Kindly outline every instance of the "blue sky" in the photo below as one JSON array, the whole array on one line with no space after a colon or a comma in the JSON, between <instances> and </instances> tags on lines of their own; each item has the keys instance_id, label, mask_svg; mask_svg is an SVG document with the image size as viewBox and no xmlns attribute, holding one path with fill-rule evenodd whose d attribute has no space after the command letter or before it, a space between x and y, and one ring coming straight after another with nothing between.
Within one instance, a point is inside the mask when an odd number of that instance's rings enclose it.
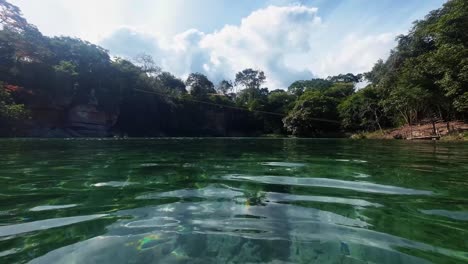
<instances>
[{"instance_id":1,"label":"blue sky","mask_svg":"<svg viewBox=\"0 0 468 264\"><path fill-rule=\"evenodd\" d=\"M214 81L233 78L236 72L247 67L257 68L265 71L270 89L285 88L295 79L306 79L350 72L357 73L370 70L377 59L387 57L397 35L407 32L414 20L423 18L429 11L441 7L446 0L228 0L82 0L78 1L62 0L9 0L21 8L26 18L47 35L71 35L99 44L108 49L112 55L131 58L140 53L151 54L164 69L184 78L191 72L201 72L207 75Z\"/></svg>"}]
</instances>

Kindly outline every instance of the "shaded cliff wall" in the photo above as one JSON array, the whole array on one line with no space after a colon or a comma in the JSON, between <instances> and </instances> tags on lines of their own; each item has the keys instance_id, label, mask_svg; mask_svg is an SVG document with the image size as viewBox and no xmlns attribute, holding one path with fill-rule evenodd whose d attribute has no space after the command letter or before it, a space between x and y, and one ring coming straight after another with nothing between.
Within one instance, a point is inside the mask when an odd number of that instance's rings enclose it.
<instances>
[{"instance_id":1,"label":"shaded cliff wall","mask_svg":"<svg viewBox=\"0 0 468 264\"><path fill-rule=\"evenodd\" d=\"M263 122L261 122L252 114L245 111L181 100L171 100L167 98L155 96L144 96L137 94L122 101L119 118L113 128L113 132L118 135L136 137L169 136L253 136L261 134L263 127Z\"/></svg>"}]
</instances>

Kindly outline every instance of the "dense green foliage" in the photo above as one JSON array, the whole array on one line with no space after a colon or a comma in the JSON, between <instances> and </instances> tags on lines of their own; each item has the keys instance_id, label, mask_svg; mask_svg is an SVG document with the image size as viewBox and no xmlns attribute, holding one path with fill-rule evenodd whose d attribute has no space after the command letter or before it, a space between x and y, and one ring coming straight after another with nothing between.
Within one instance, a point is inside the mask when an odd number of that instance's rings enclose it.
<instances>
[{"instance_id":1,"label":"dense green foliage","mask_svg":"<svg viewBox=\"0 0 468 264\"><path fill-rule=\"evenodd\" d=\"M329 135L333 132L340 131L340 125L338 109L339 104L346 98L354 93L354 84L349 82L338 82L334 83L330 81L330 86L326 88L314 88L314 86L305 89L303 93L296 102L294 107L287 117L284 120L285 126L293 135L302 136L312 136Z\"/></svg>"},{"instance_id":2,"label":"dense green foliage","mask_svg":"<svg viewBox=\"0 0 468 264\"><path fill-rule=\"evenodd\" d=\"M381 99L377 90L369 86L358 91L344 100L338 107L344 128L354 131L365 130L370 131L378 129L382 129L382 124L386 124L383 110L379 103Z\"/></svg>"},{"instance_id":3,"label":"dense green foliage","mask_svg":"<svg viewBox=\"0 0 468 264\"><path fill-rule=\"evenodd\" d=\"M466 118L468 107L468 30L468 2L461 0L451 0L446 3L443 8L433 11L423 20L415 22L414 26L407 35L398 36L398 44L387 60L377 62L371 72L367 73L366 78L372 83L368 89L374 89L375 108L396 124L402 121L408 123L417 122L425 118L434 118L448 120L459 118Z\"/></svg>"},{"instance_id":4,"label":"dense green foliage","mask_svg":"<svg viewBox=\"0 0 468 264\"><path fill-rule=\"evenodd\" d=\"M342 74L324 79L299 80L291 84L287 90L270 91L263 86L268 78L262 70L246 69L236 74L233 81L224 80L216 85L202 73L193 73L184 81L158 67L153 58L143 53L132 60L121 58L112 58L106 50L96 45L76 38L43 36L38 29L23 18L19 9L4 0L0 0L0 81L4 84L0 88L0 126L2 130L15 124L37 126L39 109L58 109L63 112L58 120L64 119L70 109L78 105L96 105L98 110L117 116L116 122L111 128L114 134L124 134L132 136L184 135L254 135L274 133L307 136L339 135L347 131L373 131L406 123L410 124L426 120L451 120L468 118L468 2L461 0L450 0L440 9L431 12L424 20L416 21L409 33L398 37L398 44L386 61L379 60L370 72L363 74ZM364 88L356 90L356 85L364 80L369 84ZM13 86L21 89L7 90L5 86ZM26 114L30 111L32 119Z\"/></svg>"},{"instance_id":5,"label":"dense green foliage","mask_svg":"<svg viewBox=\"0 0 468 264\"><path fill-rule=\"evenodd\" d=\"M440 9L431 12L424 20L416 21L409 33L398 37L398 44L386 61L379 60L370 72L363 74L370 85L353 93L352 91L334 93L327 92L334 82L347 84L360 82L363 76L349 74L330 77L325 80L318 79L294 82L287 91L300 96L294 109L285 120L285 124L291 133L301 135L313 135L328 129L337 129L314 121L314 117L340 120L343 129L350 131L369 131L400 125L404 123L410 124L428 120L441 120L448 121L456 119L466 120L468 112L468 30L468 2L461 0L450 0ZM306 90L314 91L312 94Z\"/></svg>"},{"instance_id":6,"label":"dense green foliage","mask_svg":"<svg viewBox=\"0 0 468 264\"><path fill-rule=\"evenodd\" d=\"M15 103L10 93L12 93L6 89L2 83L0 83L0 120L4 122L12 121L27 118L27 112L25 109L24 105Z\"/></svg>"}]
</instances>

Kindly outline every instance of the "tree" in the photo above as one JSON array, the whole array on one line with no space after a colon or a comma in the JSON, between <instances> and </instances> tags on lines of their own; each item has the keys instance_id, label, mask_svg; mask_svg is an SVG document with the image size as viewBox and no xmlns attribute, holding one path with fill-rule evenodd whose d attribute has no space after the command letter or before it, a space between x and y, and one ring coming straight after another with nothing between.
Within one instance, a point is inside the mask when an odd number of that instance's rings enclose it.
<instances>
[{"instance_id":1,"label":"tree","mask_svg":"<svg viewBox=\"0 0 468 264\"><path fill-rule=\"evenodd\" d=\"M381 90L386 109L391 109L399 114L394 116L404 116L405 122L410 123L426 118L432 119L436 118L449 120L464 116L468 108L468 64L468 48L466 44L468 40L468 6L464 0L450 0L442 8L432 11L422 20L416 21L409 33L398 37L398 45L391 53L389 58L385 61L379 60L370 73L364 74L373 86ZM422 96L420 101L415 101L418 96ZM425 104L420 104L423 99Z\"/></svg>"},{"instance_id":2,"label":"tree","mask_svg":"<svg viewBox=\"0 0 468 264\"><path fill-rule=\"evenodd\" d=\"M299 98L291 112L283 120L286 130L296 136L318 136L332 132L337 132L339 129L339 125L337 108L338 100L334 98L330 97L319 91L307 91Z\"/></svg>"},{"instance_id":3,"label":"tree","mask_svg":"<svg viewBox=\"0 0 468 264\"><path fill-rule=\"evenodd\" d=\"M231 81L224 80L220 82L216 88L216 89L220 94L227 95L233 89L233 85Z\"/></svg>"},{"instance_id":4,"label":"tree","mask_svg":"<svg viewBox=\"0 0 468 264\"><path fill-rule=\"evenodd\" d=\"M201 131L217 130L216 135L225 127L251 134L268 133L285 133L284 127L291 133L301 136L314 136L339 132L341 128L348 130L375 130L394 125L439 119L448 121L468 118L468 6L465 0L449 0L442 8L430 12L424 19L417 21L408 33L397 38L397 45L386 60L378 60L370 72L363 74L340 74L323 79L299 80L292 83L287 92L280 90L270 91L264 87L266 77L263 71L248 68L236 74L234 83L224 80L216 86L203 74L192 72L185 82L168 72L163 72L149 55L141 54L133 62L119 58L110 58L108 51L99 46L77 38L43 36L36 27L23 18L19 9L4 0L0 0L0 80L12 87L23 87L30 94L26 97L12 90L2 88L1 109L3 120L19 120L30 104L45 108L54 105L54 111L62 111L59 116L68 116L66 111L76 105L86 104L94 91L97 99L96 109L114 116L119 114L118 129L132 135L196 135ZM355 86L365 77L370 83L368 87L356 91ZM236 95L232 93L233 85L242 88ZM192 98L211 103L211 105L187 100ZM282 114L287 114L283 129L280 118ZM240 110L233 106L249 109L253 112ZM187 87L191 88L190 95L186 97ZM272 112L267 115L260 111Z\"/></svg>"},{"instance_id":5,"label":"tree","mask_svg":"<svg viewBox=\"0 0 468 264\"><path fill-rule=\"evenodd\" d=\"M11 41L10 36L10 32L4 30L0 30L0 80L9 80L12 76L12 70L14 67L16 60L15 52L15 47L14 42Z\"/></svg>"},{"instance_id":6,"label":"tree","mask_svg":"<svg viewBox=\"0 0 468 264\"><path fill-rule=\"evenodd\" d=\"M11 95L11 91L7 89L7 87L2 83L0 83L0 123L0 127L6 125L11 124L11 122L22 120L28 118L28 112L23 104L17 104ZM18 88L14 86L10 87Z\"/></svg>"},{"instance_id":7,"label":"tree","mask_svg":"<svg viewBox=\"0 0 468 264\"><path fill-rule=\"evenodd\" d=\"M265 111L276 112L274 113L284 114L291 110L295 101L295 96L283 90L279 89L278 90L274 90L268 93L267 99L267 103L265 107Z\"/></svg>"},{"instance_id":8,"label":"tree","mask_svg":"<svg viewBox=\"0 0 468 264\"><path fill-rule=\"evenodd\" d=\"M323 90L328 88L332 86L334 84L330 80L326 80L318 78L317 79L296 81L289 86L288 89L289 92L297 96L301 96L305 91L312 90Z\"/></svg>"},{"instance_id":9,"label":"tree","mask_svg":"<svg viewBox=\"0 0 468 264\"><path fill-rule=\"evenodd\" d=\"M9 3L5 0L0 0L0 24L2 33L0 40L0 47L7 44L2 42L9 42L10 45L14 46L16 60L19 61L23 60L32 61L44 59L44 57L47 53L47 45L46 40L35 26L31 24L23 17L19 8Z\"/></svg>"},{"instance_id":10,"label":"tree","mask_svg":"<svg viewBox=\"0 0 468 264\"><path fill-rule=\"evenodd\" d=\"M70 65L73 65L74 70L77 74L75 77L75 82L73 94L68 94L76 104L88 103L90 95L94 90L98 103L99 109L114 110L121 97L117 82L118 78L115 78L115 67L107 51L101 47L86 41L77 38L63 37L54 37L49 40L49 46L52 53L47 63L54 65L59 65L65 61ZM27 78L27 86L34 87L35 83L33 78ZM54 90L59 91L64 87L58 87ZM145 74L140 69L139 74ZM134 81L140 81L139 78Z\"/></svg>"},{"instance_id":11,"label":"tree","mask_svg":"<svg viewBox=\"0 0 468 264\"><path fill-rule=\"evenodd\" d=\"M351 73L347 73L349 74L340 74L336 76L331 76L326 79L334 83L340 82L347 83L358 83L362 80L363 76L364 75L360 74L355 75Z\"/></svg>"},{"instance_id":12,"label":"tree","mask_svg":"<svg viewBox=\"0 0 468 264\"><path fill-rule=\"evenodd\" d=\"M157 66L152 57L153 56L143 53L141 53L136 56L134 60L136 64L136 65L140 66L143 71L147 74L151 76L153 76L157 75L161 73L161 68Z\"/></svg>"},{"instance_id":13,"label":"tree","mask_svg":"<svg viewBox=\"0 0 468 264\"><path fill-rule=\"evenodd\" d=\"M211 94L216 93L213 83L204 75L200 73L191 73L188 77L186 81L186 86L190 88L190 94L194 97L198 99L206 99L210 93Z\"/></svg>"},{"instance_id":14,"label":"tree","mask_svg":"<svg viewBox=\"0 0 468 264\"><path fill-rule=\"evenodd\" d=\"M372 131L378 129L382 131L382 123L386 121L384 110L380 103L381 101L379 90L371 86L367 86L348 97L342 102L339 104L338 109L342 124L345 129L352 131Z\"/></svg>"},{"instance_id":15,"label":"tree","mask_svg":"<svg viewBox=\"0 0 468 264\"><path fill-rule=\"evenodd\" d=\"M236 98L235 100L237 105L241 107L247 108L252 111L255 110L263 110L267 102L268 93L268 89L266 88L247 88L237 93Z\"/></svg>"},{"instance_id":16,"label":"tree","mask_svg":"<svg viewBox=\"0 0 468 264\"><path fill-rule=\"evenodd\" d=\"M76 70L76 65L69 61L60 61L59 64L58 64L53 67L55 72L56 78L57 84L56 82L56 87L62 88L58 91L55 92L57 93L63 92L65 93L72 94L74 93L73 89L76 83L77 78L79 74Z\"/></svg>"},{"instance_id":17,"label":"tree","mask_svg":"<svg viewBox=\"0 0 468 264\"><path fill-rule=\"evenodd\" d=\"M383 101L383 104L387 113L394 113L401 116L408 125L412 125L416 121L418 120L427 108L427 102L430 95L422 87L418 86L405 86L404 84L400 84L391 92L390 96Z\"/></svg>"},{"instance_id":18,"label":"tree","mask_svg":"<svg viewBox=\"0 0 468 264\"><path fill-rule=\"evenodd\" d=\"M245 90L246 89L260 89L261 85L265 82L266 78L266 77L263 71L254 70L249 68L237 73L235 79L235 84L238 85L243 86Z\"/></svg>"},{"instance_id":19,"label":"tree","mask_svg":"<svg viewBox=\"0 0 468 264\"><path fill-rule=\"evenodd\" d=\"M340 101L353 94L355 89L353 83L346 83L340 82L334 84L330 87L326 89L323 90L324 95L335 98Z\"/></svg>"},{"instance_id":20,"label":"tree","mask_svg":"<svg viewBox=\"0 0 468 264\"><path fill-rule=\"evenodd\" d=\"M36 27L28 23L26 19L22 16L21 11L18 7L9 3L5 0L0 0L0 25L6 26L10 30L17 32L17 33L27 31L37 31Z\"/></svg>"},{"instance_id":21,"label":"tree","mask_svg":"<svg viewBox=\"0 0 468 264\"><path fill-rule=\"evenodd\" d=\"M319 136L325 134L336 133L340 130L338 109L338 105L354 93L354 86L357 79L348 75L335 78L330 78L326 80L320 79L314 79L303 83L309 86L304 89L304 93L298 98L293 109L288 113L287 117L283 119L285 128L294 135L301 136Z\"/></svg>"},{"instance_id":22,"label":"tree","mask_svg":"<svg viewBox=\"0 0 468 264\"><path fill-rule=\"evenodd\" d=\"M187 92L185 83L180 79L168 72L163 72L156 77L159 83L158 85L161 87L161 91L168 94L172 95L179 96L186 94Z\"/></svg>"},{"instance_id":23,"label":"tree","mask_svg":"<svg viewBox=\"0 0 468 264\"><path fill-rule=\"evenodd\" d=\"M237 73L235 80L235 86L242 86L244 89L237 94L236 103L241 106L247 107L251 110L257 110L261 109L264 105L266 101L266 97L268 94L268 89L261 89L261 85L266 81L266 77L263 71L254 70L249 68Z\"/></svg>"},{"instance_id":24,"label":"tree","mask_svg":"<svg viewBox=\"0 0 468 264\"><path fill-rule=\"evenodd\" d=\"M264 123L264 132L268 133L283 134L287 134L282 121L283 115L287 114L294 106L296 96L285 91L280 89L271 91L268 95L266 103L263 110L272 113L263 115Z\"/></svg>"}]
</instances>

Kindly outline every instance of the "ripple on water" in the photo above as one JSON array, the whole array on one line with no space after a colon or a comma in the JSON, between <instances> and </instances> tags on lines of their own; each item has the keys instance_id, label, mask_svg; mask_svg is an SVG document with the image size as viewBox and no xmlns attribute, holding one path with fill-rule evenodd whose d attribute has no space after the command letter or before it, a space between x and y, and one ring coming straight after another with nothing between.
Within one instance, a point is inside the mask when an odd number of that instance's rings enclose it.
<instances>
[{"instance_id":1,"label":"ripple on water","mask_svg":"<svg viewBox=\"0 0 468 264\"><path fill-rule=\"evenodd\" d=\"M143 167L156 167L160 165L157 163L143 163L138 166Z\"/></svg>"},{"instance_id":2,"label":"ripple on water","mask_svg":"<svg viewBox=\"0 0 468 264\"><path fill-rule=\"evenodd\" d=\"M305 165L304 163L300 163L286 162L263 162L262 165L278 167L286 167L293 168L304 167Z\"/></svg>"},{"instance_id":3,"label":"ripple on water","mask_svg":"<svg viewBox=\"0 0 468 264\"><path fill-rule=\"evenodd\" d=\"M7 150L12 165L1 166L0 211L0 263L30 262L36 264L69 263L212 263L443 263L468 263L468 254L462 238L467 235L468 209L463 203L466 165L466 146L453 146L454 152L446 151L443 144L431 145L422 152L412 149L413 144L385 143L385 150L378 142L358 147L354 141L329 142L303 140L233 141L211 144L214 139L197 141L191 147L185 139L175 145L173 140L157 140L151 141L130 140L119 146L115 141L100 147L91 141L88 148L79 141L65 148L62 143L36 151L37 147ZM44 164L33 163L36 159L50 161ZM100 215L103 211L110 212L111 218ZM37 172L23 169L38 166ZM101 153L98 159L88 153ZM339 161L334 158L349 159Z\"/></svg>"},{"instance_id":4,"label":"ripple on water","mask_svg":"<svg viewBox=\"0 0 468 264\"><path fill-rule=\"evenodd\" d=\"M429 261L399 252L398 248L412 249L426 252L430 251L449 256L457 255L466 260L459 252L367 229L368 225L364 222L329 212L315 209L305 211L302 207L290 205L272 204L265 206L243 206L227 201L223 202L204 202L202 207L214 209L194 214L188 209L193 207L200 208L200 203L173 203L170 210L163 210L167 205L139 208L121 211L116 214L133 216L136 220L122 220L107 227L107 234L54 250L32 261L31 263L70 263L78 257L82 260L100 259L107 263L120 263L115 255L123 256L122 260L132 259L141 262L156 253L161 263L204 259L204 245L212 251L214 257L222 257L231 258L240 254L234 249L255 246L255 250L262 250L280 249L284 241L288 241L286 250L291 252L291 258L296 253L306 256L312 254L314 250L323 250L319 258L325 264L327 260L336 263L351 252L361 252L352 256L357 258L354 263L361 263L359 256L365 256L366 264L372 257L374 262L385 263L429 263ZM199 258L181 259L185 252L193 252L193 247L199 241L203 241ZM267 243L253 243L253 241L270 241ZM238 215L247 215L255 217L234 217ZM249 254L241 257L249 258ZM208 263L216 263L211 259ZM216 214L210 213L216 209Z\"/></svg>"},{"instance_id":5,"label":"ripple on water","mask_svg":"<svg viewBox=\"0 0 468 264\"><path fill-rule=\"evenodd\" d=\"M130 185L134 185L138 183L132 182L115 181L111 181L109 182L104 182L93 184L90 186L97 187L125 187Z\"/></svg>"},{"instance_id":6,"label":"ripple on water","mask_svg":"<svg viewBox=\"0 0 468 264\"><path fill-rule=\"evenodd\" d=\"M356 159L349 160L351 159L335 159L335 161L343 162L347 162L362 163L366 163L369 161Z\"/></svg>"},{"instance_id":7,"label":"ripple on water","mask_svg":"<svg viewBox=\"0 0 468 264\"><path fill-rule=\"evenodd\" d=\"M154 193L144 194L136 197L136 199L154 199L171 197L182 198L232 198L243 195L242 192L229 189L212 186L209 186L204 188L198 189L187 189L158 193Z\"/></svg>"},{"instance_id":8,"label":"ripple on water","mask_svg":"<svg viewBox=\"0 0 468 264\"><path fill-rule=\"evenodd\" d=\"M355 182L351 181L338 180L326 178L305 178L281 176L259 176L237 175L225 175L224 179L236 181L249 181L270 184L295 185L298 186L323 187L352 190L360 192L403 195L432 195L433 191L419 190L406 188L360 181Z\"/></svg>"},{"instance_id":9,"label":"ripple on water","mask_svg":"<svg viewBox=\"0 0 468 264\"><path fill-rule=\"evenodd\" d=\"M29 232L43 230L58 227L69 225L81 222L88 221L104 217L107 214L97 214L91 215L68 217L49 219L30 222L19 224L0 226L0 237L6 236L10 236Z\"/></svg>"},{"instance_id":10,"label":"ripple on water","mask_svg":"<svg viewBox=\"0 0 468 264\"><path fill-rule=\"evenodd\" d=\"M468 212L464 211L458 211L438 210L420 210L422 213L430 215L434 215L441 216L453 219L455 220L468 221Z\"/></svg>"},{"instance_id":11,"label":"ripple on water","mask_svg":"<svg viewBox=\"0 0 468 264\"><path fill-rule=\"evenodd\" d=\"M370 225L359 219L355 219L347 217L331 212L310 208L306 212L302 207L289 204L283 204L269 203L268 206L253 205L249 206L231 201L204 201L203 203L191 202L180 202L148 208L148 207L121 211L117 214L128 215L133 215L138 223L161 223L169 219L171 221L178 220L181 225L191 228L195 226L199 232L212 230L214 228L222 230L230 230L243 225L252 224L250 229L256 229L265 231L266 227L268 232L274 234L283 232L281 225L290 222L317 222L340 225L359 227L366 227ZM234 218L235 215L248 215L256 217L254 218ZM136 221L132 220L120 226L116 226L118 229Z\"/></svg>"},{"instance_id":12,"label":"ripple on water","mask_svg":"<svg viewBox=\"0 0 468 264\"><path fill-rule=\"evenodd\" d=\"M321 196L299 195L286 194L282 193L274 193L270 192L266 194L266 199L271 202L300 202L305 201L325 203L345 204L360 207L381 207L381 204L369 202L365 200L360 199L344 198L335 197Z\"/></svg>"},{"instance_id":13,"label":"ripple on water","mask_svg":"<svg viewBox=\"0 0 468 264\"><path fill-rule=\"evenodd\" d=\"M353 176L355 178L367 178L371 177L370 175L362 173L354 173Z\"/></svg>"},{"instance_id":14,"label":"ripple on water","mask_svg":"<svg viewBox=\"0 0 468 264\"><path fill-rule=\"evenodd\" d=\"M156 217L149 219L145 220L141 220L130 222L124 225L125 227L132 228L138 228L159 227L170 227L177 226L180 222L179 220L169 217Z\"/></svg>"},{"instance_id":15,"label":"ripple on water","mask_svg":"<svg viewBox=\"0 0 468 264\"><path fill-rule=\"evenodd\" d=\"M54 210L65 209L75 207L78 205L76 204L69 204L67 205L51 205L37 206L30 209L30 211L43 211Z\"/></svg>"},{"instance_id":16,"label":"ripple on water","mask_svg":"<svg viewBox=\"0 0 468 264\"><path fill-rule=\"evenodd\" d=\"M10 255L15 254L21 251L21 249L19 248L13 248L8 250L2 251L0 253L0 257L4 257Z\"/></svg>"}]
</instances>

